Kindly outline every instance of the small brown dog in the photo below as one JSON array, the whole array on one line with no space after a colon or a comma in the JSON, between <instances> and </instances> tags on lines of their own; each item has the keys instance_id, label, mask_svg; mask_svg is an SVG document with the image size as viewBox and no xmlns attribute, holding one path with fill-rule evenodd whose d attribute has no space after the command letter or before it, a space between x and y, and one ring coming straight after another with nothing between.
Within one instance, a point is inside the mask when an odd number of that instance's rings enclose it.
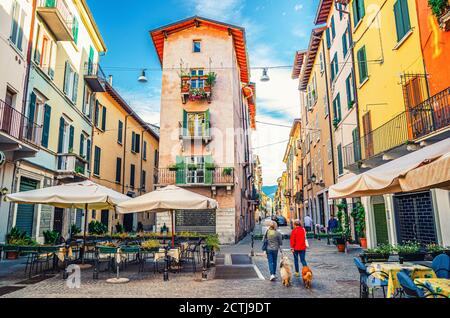
<instances>
[{"instance_id":1,"label":"small brown dog","mask_svg":"<svg viewBox=\"0 0 450 318\"><path fill-rule=\"evenodd\" d=\"M302 276L303 282L306 288L309 289L311 288L312 284L313 275L311 270L308 266L304 266L302 270Z\"/></svg>"},{"instance_id":2,"label":"small brown dog","mask_svg":"<svg viewBox=\"0 0 450 318\"><path fill-rule=\"evenodd\" d=\"M282 260L280 264L280 273L282 281L282 284L287 287L288 287L291 285L292 275L292 268L291 263L288 257L283 255Z\"/></svg>"}]
</instances>

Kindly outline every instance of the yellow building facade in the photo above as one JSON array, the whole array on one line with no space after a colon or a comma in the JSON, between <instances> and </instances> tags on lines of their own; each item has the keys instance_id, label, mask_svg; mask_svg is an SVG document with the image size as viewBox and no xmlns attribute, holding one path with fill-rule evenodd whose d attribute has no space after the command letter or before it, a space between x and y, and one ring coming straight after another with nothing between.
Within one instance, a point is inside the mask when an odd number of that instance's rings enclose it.
<instances>
[{"instance_id":1,"label":"yellow building facade","mask_svg":"<svg viewBox=\"0 0 450 318\"><path fill-rule=\"evenodd\" d=\"M121 97L108 81L106 85L106 92L97 94L97 100L95 106L91 158L91 179L95 182L132 197L141 195L154 190L154 170L158 165L159 136L153 127L143 121ZM116 223L123 224L126 231L137 231L138 229L151 230L154 223L154 214L147 213L131 214L123 216L117 214L112 211L91 211L88 222L94 219L108 226L109 231L114 232Z\"/></svg>"}]
</instances>

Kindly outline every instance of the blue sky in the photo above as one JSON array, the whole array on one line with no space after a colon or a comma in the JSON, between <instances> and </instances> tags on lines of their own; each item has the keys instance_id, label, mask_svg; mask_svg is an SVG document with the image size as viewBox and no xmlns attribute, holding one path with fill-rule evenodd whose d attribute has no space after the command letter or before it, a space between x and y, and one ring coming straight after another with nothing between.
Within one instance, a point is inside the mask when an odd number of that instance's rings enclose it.
<instances>
[{"instance_id":1,"label":"blue sky","mask_svg":"<svg viewBox=\"0 0 450 318\"><path fill-rule=\"evenodd\" d=\"M307 47L311 30L314 26L313 21L319 0L193 0L189 1L175 0L157 1L137 0L125 5L123 0L87 0L102 35L108 48L107 54L100 60L106 75L113 74L114 85L141 117L151 123L159 124L159 113L161 74L159 62L147 31L197 14L202 16L245 27L246 31L248 51L251 67L292 65L295 51ZM290 79L291 69L268 70L271 81L267 83L260 83L261 70L252 70L252 81L257 82L257 121L291 125L293 119L300 116L297 83ZM286 146L285 142L266 147L266 145L288 140L289 128L276 127L258 124L257 130L252 139L255 152L259 154L262 162L264 185L275 184L283 169L282 157ZM137 83L138 69L147 68L148 84Z\"/></svg>"}]
</instances>

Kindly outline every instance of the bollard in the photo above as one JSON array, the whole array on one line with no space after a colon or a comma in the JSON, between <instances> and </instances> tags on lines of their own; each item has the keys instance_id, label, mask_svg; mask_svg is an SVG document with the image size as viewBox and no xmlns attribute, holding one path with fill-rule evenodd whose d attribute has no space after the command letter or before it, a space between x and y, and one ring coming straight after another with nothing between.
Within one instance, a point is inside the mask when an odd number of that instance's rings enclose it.
<instances>
[{"instance_id":1,"label":"bollard","mask_svg":"<svg viewBox=\"0 0 450 318\"><path fill-rule=\"evenodd\" d=\"M207 280L206 262L206 245L204 244L202 245L203 263L202 276L202 280Z\"/></svg>"},{"instance_id":2,"label":"bollard","mask_svg":"<svg viewBox=\"0 0 450 318\"><path fill-rule=\"evenodd\" d=\"M251 232L251 255L252 257L255 256L254 251L254 234L255 233Z\"/></svg>"},{"instance_id":3,"label":"bollard","mask_svg":"<svg viewBox=\"0 0 450 318\"><path fill-rule=\"evenodd\" d=\"M164 267L163 280L165 281L169 281L168 266L168 261L169 263L168 256L168 246L166 246L165 249L165 258Z\"/></svg>"}]
</instances>

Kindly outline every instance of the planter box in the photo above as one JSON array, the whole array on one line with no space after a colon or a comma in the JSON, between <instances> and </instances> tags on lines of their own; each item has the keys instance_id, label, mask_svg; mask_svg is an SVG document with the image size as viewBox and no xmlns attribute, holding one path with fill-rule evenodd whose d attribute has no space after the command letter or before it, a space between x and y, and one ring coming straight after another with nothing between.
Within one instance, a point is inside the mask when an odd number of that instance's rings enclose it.
<instances>
[{"instance_id":1,"label":"planter box","mask_svg":"<svg viewBox=\"0 0 450 318\"><path fill-rule=\"evenodd\" d=\"M359 255L359 256L363 263L380 262L385 262L389 260L390 254L369 253L363 253Z\"/></svg>"},{"instance_id":2,"label":"planter box","mask_svg":"<svg viewBox=\"0 0 450 318\"><path fill-rule=\"evenodd\" d=\"M19 253L18 251L9 251L5 252L6 254L6 259L10 260L14 260L18 259Z\"/></svg>"},{"instance_id":3,"label":"planter box","mask_svg":"<svg viewBox=\"0 0 450 318\"><path fill-rule=\"evenodd\" d=\"M400 258L401 258L405 261L424 261L426 253L424 252L417 252L419 253L406 254L400 253L398 254Z\"/></svg>"}]
</instances>

